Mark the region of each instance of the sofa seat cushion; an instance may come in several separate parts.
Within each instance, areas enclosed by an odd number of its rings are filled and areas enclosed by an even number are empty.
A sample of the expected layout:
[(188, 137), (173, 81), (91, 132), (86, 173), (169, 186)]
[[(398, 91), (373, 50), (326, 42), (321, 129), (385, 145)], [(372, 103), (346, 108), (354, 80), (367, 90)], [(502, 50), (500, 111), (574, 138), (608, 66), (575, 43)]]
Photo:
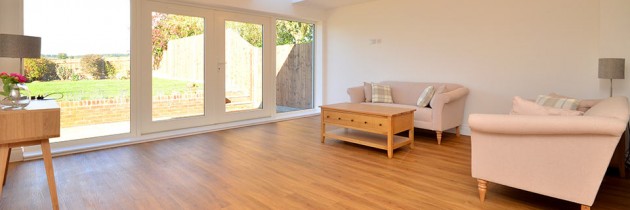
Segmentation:
[(412, 105), (398, 104), (378, 103), (363, 103), (365, 104), (369, 104), (379, 106), (399, 107), (404, 108), (412, 108), (417, 110), (414, 113), (414, 120), (417, 121), (422, 121), (431, 122), (432, 120), (432, 109), (427, 107), (419, 107)]

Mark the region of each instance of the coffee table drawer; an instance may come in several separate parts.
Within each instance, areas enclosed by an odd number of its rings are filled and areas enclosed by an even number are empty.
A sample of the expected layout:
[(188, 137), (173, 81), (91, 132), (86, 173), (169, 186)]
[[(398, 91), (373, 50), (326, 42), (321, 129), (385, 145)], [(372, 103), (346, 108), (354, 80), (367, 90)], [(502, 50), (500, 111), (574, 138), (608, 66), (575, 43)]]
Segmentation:
[(372, 131), (381, 132), (387, 132), (389, 128), (389, 124), (387, 118), (383, 117), (364, 115), (351, 114), (331, 111), (323, 111), (324, 119), (325, 123), (328, 123), (341, 125), (354, 128), (365, 129)]

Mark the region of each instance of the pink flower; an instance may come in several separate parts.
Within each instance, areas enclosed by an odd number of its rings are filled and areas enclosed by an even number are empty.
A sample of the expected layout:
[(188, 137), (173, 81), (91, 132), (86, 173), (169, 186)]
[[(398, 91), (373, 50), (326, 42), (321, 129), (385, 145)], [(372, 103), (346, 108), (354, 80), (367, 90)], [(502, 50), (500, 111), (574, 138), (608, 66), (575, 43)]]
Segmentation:
[(0, 73), (0, 79), (1, 79), (6, 83), (10, 83), (8, 84), (4, 84), (6, 85), (19, 83), (23, 83), (28, 81), (28, 79), (24, 76), (18, 73), (11, 73), (9, 74), (5, 72), (1, 72), (3, 73)]
[(19, 74), (18, 79), (20, 83), (24, 83), (28, 81), (27, 78), (21, 75), (20, 76)]

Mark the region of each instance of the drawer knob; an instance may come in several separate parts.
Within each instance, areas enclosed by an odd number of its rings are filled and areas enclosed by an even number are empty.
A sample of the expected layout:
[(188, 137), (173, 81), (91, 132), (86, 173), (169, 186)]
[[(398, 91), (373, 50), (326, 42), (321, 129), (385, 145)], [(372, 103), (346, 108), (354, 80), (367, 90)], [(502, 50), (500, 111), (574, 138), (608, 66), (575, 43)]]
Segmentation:
[(326, 118), (330, 118), (330, 116), (326, 116)]
[(353, 118), (352, 120), (351, 118), (351, 122), (354, 122)]
[(338, 119), (339, 120), (341, 120), (340, 116)]
[(365, 121), (364, 124), (367, 124), (367, 121)]
[(382, 126), (382, 124), (379, 124), (379, 126)]

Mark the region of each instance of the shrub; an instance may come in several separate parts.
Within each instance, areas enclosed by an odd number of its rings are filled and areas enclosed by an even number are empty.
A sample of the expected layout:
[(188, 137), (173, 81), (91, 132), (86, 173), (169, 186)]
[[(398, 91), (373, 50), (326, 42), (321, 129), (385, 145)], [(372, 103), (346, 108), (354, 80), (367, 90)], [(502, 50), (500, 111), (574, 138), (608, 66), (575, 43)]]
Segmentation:
[(71, 79), (71, 77), (73, 73), (71, 68), (64, 66), (58, 66), (56, 69), (57, 76), (62, 80), (67, 80)]
[(116, 79), (116, 75), (118, 71), (115, 66), (110, 63), (112, 62), (106, 61), (105, 62), (105, 69), (107, 78), (112, 79)]
[(71, 80), (74, 81), (84, 80), (85, 79), (84, 76), (80, 75), (81, 74), (72, 73), (70, 77)]
[(25, 73), (27, 78), (31, 81), (49, 81), (58, 79), (56, 72), (57, 64), (45, 58), (38, 58), (36, 59), (25, 59), (24, 62)]
[(85, 56), (81, 58), (80, 63), (83, 73), (84, 73), (92, 77), (92, 79), (103, 79), (107, 78), (106, 66), (106, 62), (105, 61), (101, 55), (90, 54)]

